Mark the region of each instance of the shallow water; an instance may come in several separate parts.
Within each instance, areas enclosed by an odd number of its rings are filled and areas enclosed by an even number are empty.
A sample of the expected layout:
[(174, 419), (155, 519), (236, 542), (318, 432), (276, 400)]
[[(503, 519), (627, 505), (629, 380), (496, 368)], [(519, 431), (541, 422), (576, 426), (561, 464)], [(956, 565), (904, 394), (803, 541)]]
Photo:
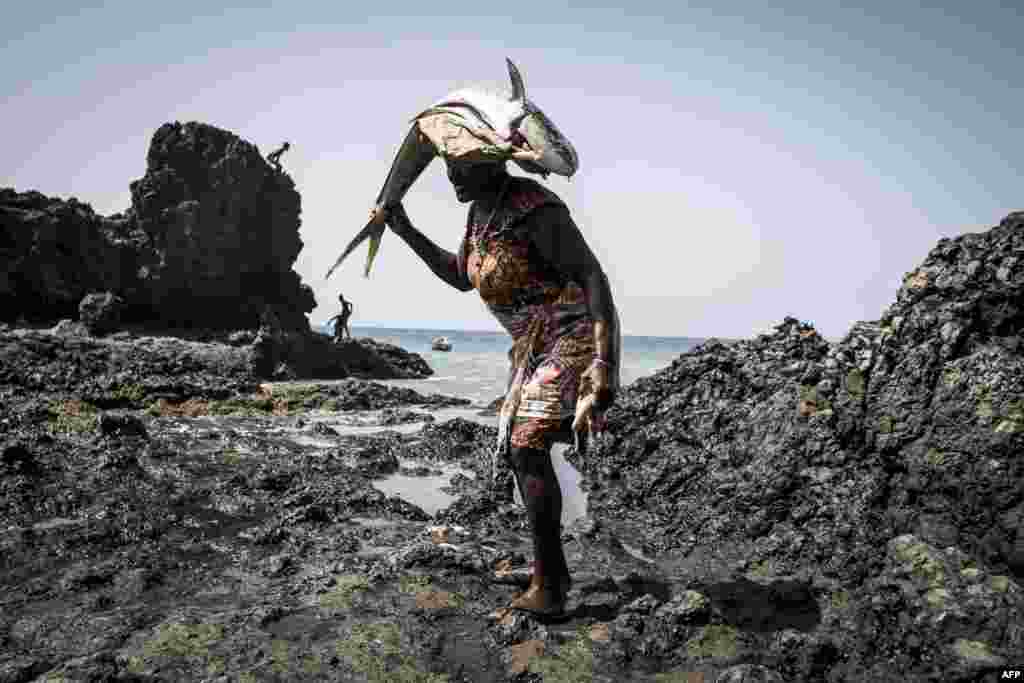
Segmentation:
[[(438, 476), (416, 477), (396, 473), (374, 483), (377, 488), (389, 495), (396, 495), (420, 507), (429, 514), (434, 514), (458, 498), (439, 489), (448, 485), (455, 473), (473, 476), (459, 467), (437, 467), (446, 473)], [(587, 496), (581, 487), (582, 475), (562, 456), (567, 446), (559, 444), (552, 448), (552, 461), (563, 495), (563, 526), (587, 514)], [(422, 423), (407, 424), (384, 427), (352, 424), (352, 417), (340, 419), (336, 416), (309, 416), (308, 422), (322, 422), (337, 430), (340, 436), (372, 434), (386, 429), (408, 434), (414, 434), (424, 427)], [(491, 416), (481, 416), (477, 414), (479, 408), (448, 408), (432, 411), (438, 424), (458, 417), (484, 425), (495, 426), (497, 417)], [(309, 435), (295, 435), (295, 440), (301, 443), (329, 443), (326, 438)], [(355, 419), (369, 421), (373, 419), (371, 413), (362, 413)], [(521, 504), (517, 491), (516, 502)]]
[[(380, 424), (381, 411), (375, 411), (327, 412), (309, 412), (304, 414), (305, 426), (296, 427), (293, 418), (279, 418), (279, 425), (269, 430), (300, 446), (317, 449), (336, 447), (338, 437), (376, 434), (387, 430), (409, 435), (419, 432), (426, 423), (420, 422), (385, 426)], [(434, 467), (443, 471), (444, 475), (419, 477), (397, 473), (376, 481), (374, 486), (386, 494), (397, 496), (420, 507), (429, 514), (434, 514), (453, 502), (458, 497), (442, 491), (457, 472), (472, 477), (470, 472), (454, 467)], [(386, 380), (383, 384), (412, 388), (422, 394), (439, 393), (473, 399), (476, 405), (427, 410), (411, 407), (416, 412), (432, 415), (436, 424), (459, 418), (489, 426), (496, 426), (496, 416), (482, 416), (477, 413), (495, 397), (486, 392), (471, 396), (449, 393), (443, 389), (465, 388), (465, 383), (453, 376), (436, 377), (425, 380)], [(559, 444), (552, 448), (552, 461), (563, 495), (563, 526), (587, 514), (587, 496), (581, 487), (582, 475), (562, 456), (567, 446)], [(319, 422), (335, 430), (338, 436), (310, 434), (309, 426)], [(234, 418), (232, 426), (243, 435), (249, 430), (248, 418)], [(228, 420), (206, 418), (211, 428)], [(195, 421), (188, 427), (182, 425), (181, 430), (195, 429)], [(345, 380), (315, 382), (327, 385)], [(244, 446), (236, 445), (237, 451), (244, 452)], [(516, 490), (516, 503), (522, 503)]]
[[(458, 496), (446, 492), (441, 489), (448, 486), (452, 478), (456, 474), (472, 477), (473, 473), (455, 466), (443, 466), (436, 468), (442, 471), (440, 475), (412, 476), (398, 472), (375, 481), (373, 487), (389, 496), (397, 496), (421, 508), (428, 514), (433, 515), (454, 502)], [(417, 464), (419, 463), (403, 463), (403, 465)]]

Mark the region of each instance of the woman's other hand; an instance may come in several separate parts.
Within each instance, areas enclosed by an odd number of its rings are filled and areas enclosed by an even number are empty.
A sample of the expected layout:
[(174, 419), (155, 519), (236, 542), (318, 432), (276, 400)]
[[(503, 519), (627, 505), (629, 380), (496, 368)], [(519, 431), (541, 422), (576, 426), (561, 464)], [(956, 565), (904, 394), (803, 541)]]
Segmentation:
[(614, 391), (610, 384), (608, 367), (600, 363), (595, 363), (582, 375), (590, 381), (591, 393), (577, 403), (575, 417), (572, 428), (576, 432), (587, 431), (591, 433), (600, 433), (604, 431), (606, 425), (604, 412), (614, 403)]
[(614, 391), (611, 385), (609, 377), (609, 369), (606, 363), (594, 363), (587, 372), (589, 375), (593, 392), (596, 398), (595, 403), (595, 409), (604, 412), (611, 406), (614, 401)]

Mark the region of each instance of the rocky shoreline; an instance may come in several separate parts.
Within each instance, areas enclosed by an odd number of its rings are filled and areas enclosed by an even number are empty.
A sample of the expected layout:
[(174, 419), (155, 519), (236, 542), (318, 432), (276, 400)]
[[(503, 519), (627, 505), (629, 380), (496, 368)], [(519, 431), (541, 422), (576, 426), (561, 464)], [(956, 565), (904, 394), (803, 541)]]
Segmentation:
[[(1014, 261), (1024, 250), (1024, 215), (1014, 215), (987, 233), (945, 241), (908, 278), (895, 304), (875, 323), (856, 324), (847, 338), (831, 345), (805, 323), (787, 318), (768, 335), (727, 345), (710, 342), (627, 388), (610, 416), (610, 431), (584, 459), (568, 453), (585, 475), (590, 512), (563, 531), (575, 577), (567, 620), (550, 624), (499, 609), (528, 574), (529, 540), (522, 511), (489, 486), (493, 427), (460, 418), (438, 421), (433, 415), (469, 402), (358, 380), (250, 385), (228, 365), (205, 377), (166, 371), (132, 391), (85, 367), (91, 381), (79, 381), (81, 348), (55, 357), (36, 331), (5, 329), (2, 386), (2, 585), (0, 681), (358, 680), (377, 681), (690, 681), (858, 681), (988, 681), (1019, 662), (1024, 645), (1021, 545), (1024, 364), (1018, 346), (1024, 273)], [(453, 466), (452, 503), (434, 514), (374, 486), (393, 474), (428, 477)], [(23, 357), (50, 358), (50, 365), (10, 371), (17, 347)], [(370, 434), (343, 435), (353, 424), (377, 426)]]
[[(0, 281), (0, 290), (32, 324), (0, 326), (0, 683), (95, 681), (348, 681), (441, 683), (447, 681), (847, 682), (998, 681), (1002, 669), (1024, 668), (1024, 314), (1024, 214), (1018, 212), (986, 232), (941, 241), (905, 280), (896, 300), (877, 321), (856, 323), (840, 342), (828, 343), (807, 323), (787, 317), (772, 332), (732, 344), (709, 342), (626, 388), (609, 415), (609, 431), (584, 458), (570, 449), (565, 455), (583, 474), (589, 512), (562, 529), (574, 581), (566, 618), (552, 624), (501, 609), (529, 574), (530, 540), (523, 511), (492, 485), (490, 455), (496, 431), (469, 401), (389, 386), (369, 378), (428, 375), (421, 358), (363, 339), (338, 345), (273, 315), (235, 328), (156, 333), (139, 295), (110, 328), (100, 322), (114, 297), (77, 303), (107, 289), (73, 288), (49, 314), (24, 302), (28, 276)], [(397, 477), (431, 486), (441, 477), (449, 502), (430, 513), (406, 497), (384, 493)], [(199, 144), (208, 133), (178, 126), (159, 133), (157, 150), (179, 139), (187, 153), (246, 148)], [(153, 178), (133, 189), (143, 203), (175, 195), (157, 182), (181, 155), (158, 153)], [(18, 225), (50, 225), (45, 214)]]
[[(312, 292), (292, 268), (303, 245), (299, 236), (301, 200), (289, 175), (270, 167), (254, 145), (222, 129), (196, 122), (163, 124), (154, 134), (146, 158), (146, 174), (131, 183), (132, 206), (122, 213), (103, 217), (75, 198), (61, 199), (0, 187), (0, 324), (15, 325), (23, 336), (29, 327), (40, 333), (33, 345), (49, 356), (77, 353), (98, 357), (98, 348), (106, 348), (111, 362), (147, 356), (150, 342), (158, 348), (190, 342), (190, 349), (167, 349), (172, 358), (182, 354), (199, 363), (210, 361), (213, 375), (231, 365), (231, 373), (244, 364), (255, 377), (277, 379), (358, 377), (376, 379), (422, 378), (433, 373), (419, 355), (367, 339), (338, 343), (311, 330), (307, 315), (316, 305)], [(199, 349), (201, 343), (223, 345), (219, 348)]]

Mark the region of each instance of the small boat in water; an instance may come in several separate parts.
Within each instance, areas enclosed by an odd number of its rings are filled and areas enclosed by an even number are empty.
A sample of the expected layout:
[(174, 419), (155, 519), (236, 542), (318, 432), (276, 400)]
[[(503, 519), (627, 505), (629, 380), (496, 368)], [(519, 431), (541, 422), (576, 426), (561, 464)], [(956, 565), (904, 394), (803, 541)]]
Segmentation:
[(449, 351), (452, 349), (452, 345), (448, 338), (443, 336), (433, 338), (432, 343), (432, 350), (445, 351)]

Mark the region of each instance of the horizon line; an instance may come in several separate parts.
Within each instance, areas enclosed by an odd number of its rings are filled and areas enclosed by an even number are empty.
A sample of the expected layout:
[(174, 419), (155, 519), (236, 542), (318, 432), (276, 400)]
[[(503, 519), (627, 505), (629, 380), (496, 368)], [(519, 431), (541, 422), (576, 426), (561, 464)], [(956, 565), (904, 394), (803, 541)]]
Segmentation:
[[(477, 329), (454, 327), (425, 327), (387, 323), (372, 322), (370, 323), (350, 324), (350, 329), (362, 328), (369, 329), (380, 329), (403, 330), (437, 332), (454, 332), (488, 334), (495, 334), (509, 336), (507, 331), (499, 329)], [(643, 337), (700, 340), (706, 340), (715, 338), (725, 340), (731, 339), (726, 337), (647, 334), (639, 334), (623, 332), (622, 337)], [(315, 326), (319, 327), (327, 324), (328, 318)]]

